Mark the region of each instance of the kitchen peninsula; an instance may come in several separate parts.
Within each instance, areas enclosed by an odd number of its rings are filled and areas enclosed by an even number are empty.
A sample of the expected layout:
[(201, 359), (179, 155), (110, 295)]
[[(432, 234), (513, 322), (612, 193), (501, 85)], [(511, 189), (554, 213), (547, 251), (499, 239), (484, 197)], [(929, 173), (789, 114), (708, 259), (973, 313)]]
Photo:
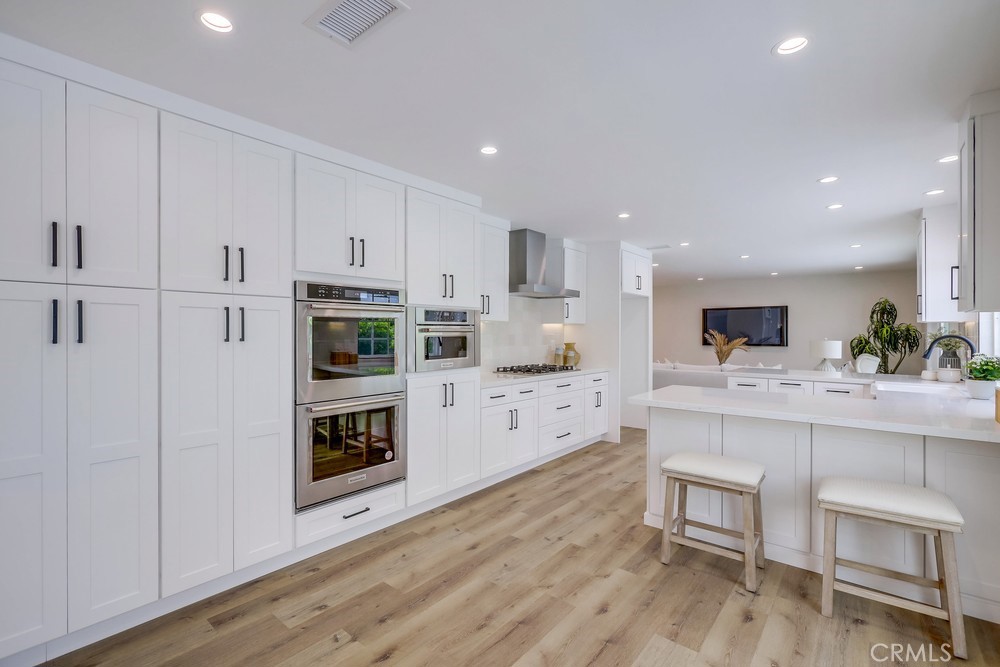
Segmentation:
[[(821, 478), (833, 475), (861, 477), (924, 486), (945, 492), (954, 500), (966, 519), (965, 532), (956, 537), (961, 587), (966, 614), (995, 622), (1000, 621), (1000, 517), (1000, 427), (994, 419), (994, 402), (926, 396), (911, 396), (862, 401), (813, 396), (675, 386), (670, 386), (630, 397), (630, 403), (649, 407), (647, 450), (647, 506), (644, 523), (662, 528), (664, 489), (659, 462), (679, 451), (697, 451), (757, 461), (767, 468), (762, 489), (764, 535), (767, 558), (818, 572), (822, 570), (823, 524), (821, 511), (816, 507), (815, 492)], [(838, 556), (924, 576), (934, 576), (936, 568), (921, 535), (883, 526), (842, 521), (838, 534)], [(742, 528), (740, 508), (717, 492), (692, 489), (688, 501), (689, 518), (738, 530)], [(929, 602), (929, 592), (899, 581), (885, 588)], [(691, 528), (691, 535), (730, 546), (726, 538)], [(872, 574), (847, 577), (861, 583), (872, 582)]]

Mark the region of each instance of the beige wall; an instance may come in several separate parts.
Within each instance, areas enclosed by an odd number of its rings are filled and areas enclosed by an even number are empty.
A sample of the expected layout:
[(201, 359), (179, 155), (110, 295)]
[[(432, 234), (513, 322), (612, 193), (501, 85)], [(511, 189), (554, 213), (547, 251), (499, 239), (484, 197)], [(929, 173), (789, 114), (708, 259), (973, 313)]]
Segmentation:
[[(898, 322), (916, 323), (915, 304), (916, 274), (912, 271), (892, 271), (743, 280), (708, 280), (681, 285), (655, 286), (653, 297), (653, 358), (693, 364), (717, 364), (712, 347), (700, 345), (701, 311), (702, 307), (721, 307), (775, 305), (788, 305), (788, 347), (752, 347), (749, 352), (735, 351), (729, 363), (774, 365), (780, 363), (787, 369), (813, 369), (821, 360), (810, 355), (809, 346), (810, 340), (827, 338), (844, 341), (845, 359), (834, 364), (841, 365), (850, 357), (848, 342), (866, 329), (871, 306), (883, 296), (892, 300), (899, 310)], [(899, 373), (918, 374), (923, 366), (918, 352), (905, 359)]]

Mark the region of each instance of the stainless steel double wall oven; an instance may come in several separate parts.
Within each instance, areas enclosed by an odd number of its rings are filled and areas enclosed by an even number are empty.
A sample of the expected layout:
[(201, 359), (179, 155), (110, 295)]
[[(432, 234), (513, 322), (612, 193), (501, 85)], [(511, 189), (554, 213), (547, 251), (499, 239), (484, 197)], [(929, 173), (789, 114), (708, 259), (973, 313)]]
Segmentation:
[(405, 388), (405, 295), (402, 289), (370, 288), (296, 281), (296, 507), (300, 510), (350, 493), (405, 477), (406, 467), (404, 434)]

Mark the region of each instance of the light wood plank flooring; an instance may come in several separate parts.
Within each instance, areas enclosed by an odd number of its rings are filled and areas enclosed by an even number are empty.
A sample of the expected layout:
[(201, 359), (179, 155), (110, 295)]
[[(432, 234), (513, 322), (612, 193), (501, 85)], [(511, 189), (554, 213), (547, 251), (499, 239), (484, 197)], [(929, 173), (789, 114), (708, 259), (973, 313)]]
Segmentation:
[[(627, 428), (622, 445), (599, 443), (491, 488), (54, 660), (51, 664), (136, 667), (143, 665), (311, 665), (509, 665), (770, 666), (874, 665), (869, 653), (873, 644), (934, 645), (934, 656), (941, 660), (940, 643), (949, 641), (948, 626), (939, 620), (839, 594), (832, 620), (820, 616), (820, 576), (768, 560), (757, 596), (743, 590), (741, 563), (680, 546), (669, 567), (658, 562), (660, 532), (641, 523), (645, 500), (644, 432)], [(1000, 666), (1000, 626), (966, 618), (971, 665)]]

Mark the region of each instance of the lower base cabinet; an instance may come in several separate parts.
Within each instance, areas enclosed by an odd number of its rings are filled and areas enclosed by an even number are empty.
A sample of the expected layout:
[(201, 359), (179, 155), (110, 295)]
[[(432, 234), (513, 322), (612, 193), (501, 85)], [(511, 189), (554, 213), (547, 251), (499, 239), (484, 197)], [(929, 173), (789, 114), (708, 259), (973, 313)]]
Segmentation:
[(226, 295), (162, 292), (162, 491), (161, 495), (162, 549), (161, 587), (165, 597), (292, 549), (294, 541), (293, 484), (292, 357), (292, 305), (289, 299), (269, 297), (234, 297)]
[(538, 401), (534, 399), (483, 408), (481, 412), (482, 477), (502, 472), (521, 464), (535, 460), (538, 455)]
[(407, 505), (413, 505), (478, 480), (481, 475), (480, 450), (480, 414), (479, 405), (480, 381), (477, 369), (471, 372), (436, 375), (407, 379)]
[(609, 428), (608, 387), (609, 373), (588, 374), (585, 379), (584, 424), (584, 437), (589, 438), (601, 435), (607, 432)]

